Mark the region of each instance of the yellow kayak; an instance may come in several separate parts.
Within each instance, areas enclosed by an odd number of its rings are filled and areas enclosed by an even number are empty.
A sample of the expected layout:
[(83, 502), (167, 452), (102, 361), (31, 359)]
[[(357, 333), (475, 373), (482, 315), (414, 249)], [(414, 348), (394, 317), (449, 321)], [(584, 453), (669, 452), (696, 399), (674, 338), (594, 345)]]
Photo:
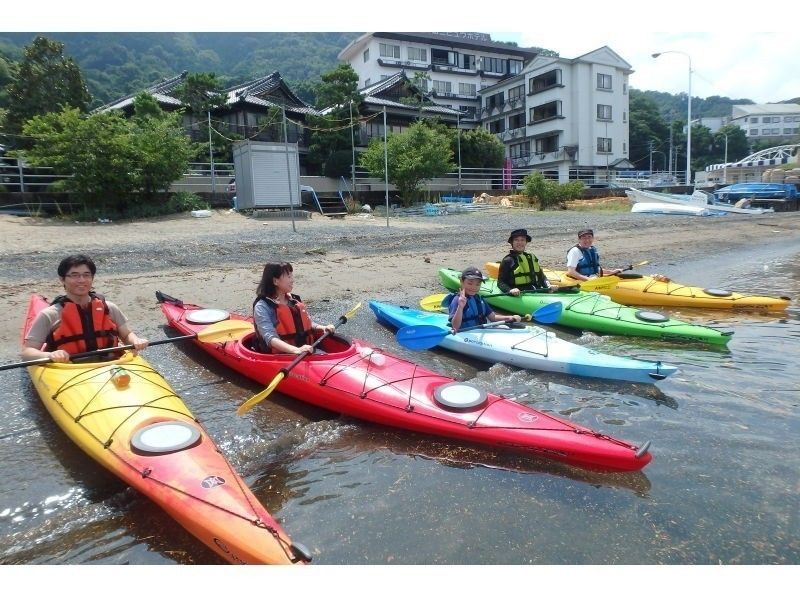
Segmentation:
[[(141, 357), (126, 351), (120, 359), (104, 362), (33, 365), (26, 368), (45, 407), (62, 430), (90, 457), (157, 504), (192, 534), (227, 561), (236, 564), (287, 564), (306, 561), (295, 552), (292, 542), (234, 470), (204, 429), (163, 377)], [(49, 304), (43, 297), (34, 294), (30, 300), (23, 338), (38, 313)]]
[[(589, 292), (594, 291), (610, 297), (613, 301), (625, 305), (681, 307), (712, 309), (732, 309), (774, 311), (786, 310), (791, 300), (789, 297), (774, 297), (743, 294), (726, 290), (691, 286), (668, 280), (658, 280), (650, 276), (631, 273), (594, 278), (587, 281), (578, 281), (567, 276), (566, 271), (544, 270), (545, 274), (551, 283), (560, 286), (580, 285), (580, 290)], [(490, 277), (496, 278), (499, 270), (499, 262), (486, 262), (485, 267)]]

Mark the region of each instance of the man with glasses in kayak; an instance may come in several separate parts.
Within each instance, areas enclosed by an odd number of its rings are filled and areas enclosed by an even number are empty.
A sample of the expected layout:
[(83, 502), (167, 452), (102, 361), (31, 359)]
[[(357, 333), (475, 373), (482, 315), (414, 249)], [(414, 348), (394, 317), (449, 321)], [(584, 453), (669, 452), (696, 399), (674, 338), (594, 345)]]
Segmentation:
[(71, 255), (61, 260), (57, 272), (66, 294), (55, 298), (51, 305), (38, 314), (24, 340), (21, 354), (24, 360), (47, 358), (54, 362), (63, 363), (69, 362), (71, 355), (116, 346), (120, 341), (134, 346), (137, 351), (147, 347), (148, 340), (137, 336), (127, 323), (127, 318), (115, 304), (106, 300), (92, 290), (96, 267), (92, 259), (84, 255)]
[(606, 269), (601, 266), (599, 253), (593, 243), (594, 237), (592, 229), (587, 228), (578, 231), (578, 243), (569, 250), (567, 254), (567, 276), (580, 281), (585, 281), (598, 276), (611, 276), (623, 272), (623, 269)]
[(539, 264), (538, 258), (534, 255), (525, 251), (527, 244), (532, 239), (525, 229), (517, 229), (511, 232), (508, 241), (511, 245), (510, 253), (500, 261), (497, 283), (498, 290), (513, 296), (519, 296), (522, 291), (543, 290), (550, 292), (554, 291)]

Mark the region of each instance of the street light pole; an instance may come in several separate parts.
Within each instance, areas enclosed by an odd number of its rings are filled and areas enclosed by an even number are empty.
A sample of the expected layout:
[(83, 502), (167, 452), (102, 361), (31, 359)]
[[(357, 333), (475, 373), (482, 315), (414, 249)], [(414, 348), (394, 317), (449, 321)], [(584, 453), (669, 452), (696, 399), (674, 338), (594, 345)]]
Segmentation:
[(351, 177), (352, 191), (354, 198), (356, 193), (355, 188), (355, 152), (354, 135), (354, 131), (352, 109), (353, 100), (351, 98), (349, 103), (350, 115), (351, 141), (352, 154), (351, 173)]
[(724, 157), (723, 180), (723, 184), (727, 185), (727, 174), (728, 152), (728, 134), (725, 134), (725, 152)]
[(687, 120), (687, 146), (686, 169), (686, 183), (687, 185), (691, 184), (691, 122), (692, 124), (691, 114), (692, 94), (691, 96), (692, 67), (691, 58), (689, 54), (681, 51), (669, 50), (670, 51), (657, 52), (652, 54), (652, 58), (657, 58), (663, 54), (670, 53), (676, 53), (685, 56), (688, 60), (689, 69), (688, 74), (688, 97)]
[(462, 178), (461, 155), (460, 129), (460, 113), (457, 113), (457, 137), (458, 159), (458, 192), (460, 195), (461, 191)]

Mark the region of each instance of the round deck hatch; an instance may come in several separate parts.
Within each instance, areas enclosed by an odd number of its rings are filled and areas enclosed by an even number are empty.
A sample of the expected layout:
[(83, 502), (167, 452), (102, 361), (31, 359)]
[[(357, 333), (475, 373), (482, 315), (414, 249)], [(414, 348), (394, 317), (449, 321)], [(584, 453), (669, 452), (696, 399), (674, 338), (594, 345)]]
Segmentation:
[(229, 319), (230, 313), (227, 311), (220, 309), (201, 309), (188, 312), (186, 316), (186, 320), (191, 323), (200, 324), (210, 324)]
[(476, 407), (481, 405), (487, 400), (487, 396), (486, 392), (470, 384), (461, 382), (452, 382), (437, 387), (434, 391), (434, 398), (440, 404), (447, 407), (461, 409)]
[(200, 431), (195, 427), (184, 422), (168, 421), (149, 425), (139, 430), (132, 436), (131, 443), (133, 449), (140, 453), (157, 455), (176, 452), (192, 446), (198, 443), (201, 437)]
[(731, 291), (720, 289), (710, 288), (708, 289), (703, 289), (703, 292), (709, 295), (717, 297), (728, 297), (732, 295)]
[(657, 312), (651, 311), (640, 310), (635, 313), (636, 318), (643, 321), (648, 322), (665, 322), (669, 320), (669, 317), (663, 314)]

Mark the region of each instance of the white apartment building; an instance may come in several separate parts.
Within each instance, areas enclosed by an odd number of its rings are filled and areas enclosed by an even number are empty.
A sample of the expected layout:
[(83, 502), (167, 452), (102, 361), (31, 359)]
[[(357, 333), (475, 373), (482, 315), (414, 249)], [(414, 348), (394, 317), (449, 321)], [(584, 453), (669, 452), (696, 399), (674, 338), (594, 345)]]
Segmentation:
[(519, 74), (482, 91), (481, 123), (490, 131), (497, 134), (507, 147), (507, 154), (514, 169), (540, 170), (562, 182), (574, 178), (603, 180), (614, 170), (634, 168), (629, 159), (629, 109), (628, 78), (632, 71), (631, 66), (612, 50), (605, 46), (573, 59), (545, 56), (537, 56)]
[(572, 59), (544, 55), (531, 48), (518, 48), (490, 41), (489, 35), (474, 33), (450, 34), (420, 33), (368, 33), (355, 40), (339, 53), (339, 59), (348, 62), (359, 76), (359, 87), (366, 87), (403, 70), (412, 78), (415, 71), (427, 76), (427, 88), (437, 103), (467, 113), (461, 124), (469, 126), (470, 116), (503, 141), (516, 178), (535, 169), (561, 181), (577, 178), (602, 180), (610, 177), (613, 170), (634, 168), (629, 161), (629, 106), (628, 79), (632, 71), (631, 65), (606, 46)]
[(800, 104), (789, 104), (776, 103), (772, 104), (733, 105), (730, 123), (738, 126), (743, 129), (750, 143), (762, 140), (767, 140), (773, 142), (791, 141), (800, 138)]
[(494, 84), (503, 78), (520, 73), (526, 62), (536, 56), (536, 50), (493, 42), (487, 33), (412, 33), (372, 32), (363, 35), (352, 42), (339, 53), (338, 58), (350, 64), (359, 77), (359, 88), (366, 88), (404, 70), (411, 80), (416, 72), (420, 74), (415, 83), (429, 92), (436, 103), (463, 112), (465, 121), (476, 120), (480, 104), (479, 94), (482, 88)]

